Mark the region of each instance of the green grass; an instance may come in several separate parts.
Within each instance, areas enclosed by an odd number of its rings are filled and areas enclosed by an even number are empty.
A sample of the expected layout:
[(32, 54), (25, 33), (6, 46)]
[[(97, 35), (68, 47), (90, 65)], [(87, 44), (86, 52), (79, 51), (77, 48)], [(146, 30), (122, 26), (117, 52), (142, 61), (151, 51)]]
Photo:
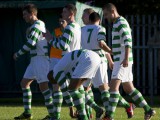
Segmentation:
[[(23, 107), (19, 105), (1, 105), (0, 108), (0, 120), (13, 120), (14, 116), (16, 116), (22, 113), (23, 111)], [(34, 120), (38, 120), (42, 118), (46, 115), (47, 115), (47, 111), (45, 107), (46, 106), (40, 105), (34, 105), (32, 108), (32, 109)], [(127, 120), (127, 118), (124, 108), (117, 107), (119, 108), (116, 111), (115, 116), (115, 120)], [(144, 114), (144, 112), (142, 108), (136, 108), (134, 112), (135, 112), (135, 116), (130, 120), (143, 120)], [(61, 116), (61, 120), (71, 120), (71, 118), (69, 116), (69, 111), (68, 107), (63, 107), (62, 109)], [(153, 108), (155, 109), (157, 113), (152, 119), (153, 120), (160, 120), (160, 109), (158, 108)]]

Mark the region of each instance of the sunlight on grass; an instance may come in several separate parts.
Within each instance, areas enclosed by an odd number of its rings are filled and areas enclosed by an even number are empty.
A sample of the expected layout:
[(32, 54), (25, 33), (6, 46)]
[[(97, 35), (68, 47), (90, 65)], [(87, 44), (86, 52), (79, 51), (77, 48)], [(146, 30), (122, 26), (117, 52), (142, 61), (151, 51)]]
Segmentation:
[[(20, 115), (23, 111), (23, 107), (21, 106), (2, 106), (1, 104), (0, 109), (1, 113), (0, 116), (0, 120), (11, 120), (16, 116)], [(41, 119), (47, 115), (47, 111), (45, 107), (41, 106), (33, 106), (32, 109), (34, 120), (38, 120)], [(115, 116), (115, 120), (127, 120), (127, 116), (125, 112), (125, 109), (119, 107), (116, 111)], [(130, 120), (143, 120), (144, 116), (144, 112), (143, 109), (137, 108), (136, 108), (134, 112), (135, 112), (135, 116)], [(69, 111), (68, 107), (63, 107), (62, 109), (61, 116), (61, 120), (71, 120), (71, 118), (69, 116)], [(160, 109), (158, 108), (153, 108), (155, 109), (157, 113), (152, 119), (153, 120), (160, 120)]]

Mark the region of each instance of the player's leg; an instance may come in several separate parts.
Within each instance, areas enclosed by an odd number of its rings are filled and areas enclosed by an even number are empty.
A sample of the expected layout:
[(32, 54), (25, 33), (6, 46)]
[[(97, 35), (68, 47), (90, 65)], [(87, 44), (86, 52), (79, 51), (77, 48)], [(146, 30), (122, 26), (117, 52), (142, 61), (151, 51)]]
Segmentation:
[[(85, 87), (84, 85), (84, 91), (85, 89), (84, 96), (85, 96), (85, 92), (87, 92), (91, 98), (92, 99), (94, 100), (93, 91), (92, 93), (91, 85), (92, 87), (91, 82), (88, 87)], [(88, 118), (91, 119), (93, 118), (92, 109), (90, 106), (86, 105), (85, 107), (87, 114)], [(83, 98), (85, 99), (85, 97)]]
[(83, 120), (88, 120), (87, 113), (86, 115), (85, 105), (84, 98), (80, 92), (79, 89), (82, 84), (86, 79), (72, 78), (70, 81), (70, 82), (68, 90), (69, 91), (71, 96), (72, 96), (74, 104), (77, 109), (79, 116), (78, 117)]
[(123, 83), (123, 87), (125, 92), (128, 94), (129, 94), (129, 95), (136, 104), (137, 106), (138, 104), (138, 106), (143, 108), (145, 112), (145, 120), (149, 120), (150, 118), (156, 114), (155, 110), (151, 109), (151, 108), (143, 97), (144, 96), (140, 93), (141, 92), (137, 90), (134, 86), (132, 82), (125, 82), (127, 83)]
[(32, 64), (33, 66), (33, 62), (31, 62), (27, 68), (24, 75), (22, 80), (21, 82), (21, 86), (23, 94), (23, 100), (24, 110), (24, 114), (23, 112), (20, 116), (13, 118), (16, 119), (26, 119), (24, 118), (28, 119), (32, 119), (33, 118), (32, 115), (31, 107), (32, 95), (30, 87), (30, 85), (33, 81), (34, 77), (33, 70)]
[(54, 115), (53, 112), (53, 102), (52, 93), (49, 88), (48, 85), (48, 81), (44, 82), (39, 83), (39, 87), (44, 97), (45, 101), (45, 105), (48, 111), (49, 115), (49, 116), (53, 116)]
[(105, 119), (107, 119), (112, 120), (114, 116), (115, 112), (119, 99), (120, 94), (119, 93), (119, 87), (121, 83), (121, 80), (117, 79), (112, 79), (110, 83), (110, 96), (109, 101), (108, 112), (106, 114)]
[(55, 80), (53, 78), (53, 70), (51, 70), (48, 74), (48, 78), (51, 84), (52, 84), (53, 90), (53, 99), (54, 113), (54, 118), (59, 119), (60, 119), (60, 116), (61, 108), (63, 100), (63, 96), (59, 86)]
[(110, 95), (108, 89), (109, 91), (108, 80), (107, 68), (107, 64), (106, 62), (102, 62), (100, 65), (100, 67), (99, 67), (95, 76), (93, 79), (93, 84), (95, 88), (99, 88), (99, 89), (101, 93), (101, 99), (105, 108), (106, 112), (108, 111), (108, 105), (109, 97)]
[(96, 119), (101, 119), (102, 118), (105, 111), (95, 103), (94, 99), (92, 99), (90, 95), (89, 95), (87, 91), (85, 91), (85, 101), (86, 105), (87, 105), (94, 109), (96, 113)]
[(49, 62), (47, 57), (42, 56), (38, 56), (34, 58), (34, 65), (33, 63), (34, 71), (35, 75), (37, 79), (36, 79), (42, 94), (43, 94), (45, 102), (45, 105), (47, 109), (48, 113), (49, 116), (53, 116), (54, 115), (53, 112), (53, 100), (52, 93), (49, 88), (48, 83), (49, 81), (47, 77), (49, 70)]
[(21, 86), (23, 94), (23, 99), (24, 111), (21, 115), (14, 118), (15, 119), (19, 120), (20, 119), (26, 119), (24, 118), (28, 119), (32, 119), (33, 118), (32, 115), (31, 107), (32, 95), (30, 87), (30, 83), (31, 84), (33, 80), (29, 79), (23, 78), (21, 82)]
[(123, 68), (124, 74), (122, 81), (124, 90), (128, 95), (129, 93), (129, 97), (130, 95), (132, 99), (139, 107), (143, 107), (145, 112), (145, 116), (147, 120), (149, 118), (152, 117), (155, 113), (155, 111), (151, 109), (151, 108), (147, 103), (140, 92), (135, 88), (132, 81), (133, 81), (132, 66), (133, 65), (128, 65), (128, 67)]
[[(92, 86), (91, 88), (92, 84), (89, 88), (88, 93), (90, 95), (91, 99), (95, 100), (94, 99), (94, 95), (92, 90)], [(89, 108), (88, 111), (89, 109), (90, 118), (93, 119), (93, 117), (92, 108), (90, 106)]]
[(110, 94), (108, 90), (109, 90), (109, 87), (107, 83), (103, 83), (105, 84), (99, 86), (99, 89), (101, 93), (101, 99), (103, 103), (103, 106), (105, 107), (106, 113), (108, 111), (109, 101)]
[[(73, 97), (73, 100), (77, 100), (75, 101), (77, 102), (73, 101), (76, 103), (74, 103), (76, 108), (77, 108), (78, 112), (80, 116), (80, 118), (85, 119), (83, 120), (87, 119), (86, 111), (85, 110), (85, 106), (84, 99), (82, 95), (79, 91), (80, 90), (77, 90), (81, 85), (83, 83), (83, 79), (81, 80), (77, 79), (73, 79), (70, 84), (69, 88), (70, 92)], [(103, 109), (98, 106), (90, 96), (86, 90), (85, 93), (85, 101), (87, 105), (93, 108), (96, 112), (96, 118), (102, 118), (103, 113), (104, 113)]]
[(125, 108), (125, 110), (127, 114), (128, 118), (132, 118), (134, 115), (134, 110), (136, 106), (132, 103), (128, 103), (120, 94), (119, 99), (119, 105), (120, 105)]
[[(63, 95), (62, 92), (59, 85), (58, 86), (57, 81), (54, 80), (53, 75), (53, 70), (49, 72), (48, 77), (49, 81), (50, 81), (53, 87), (54, 97), (53, 101), (54, 107), (54, 113), (56, 118), (58, 119), (60, 118), (60, 114), (61, 108), (63, 102), (63, 98), (64, 98), (66, 102), (69, 107), (70, 111), (70, 115), (73, 119), (74, 118), (76, 117), (73, 107), (73, 100), (69, 94), (68, 93), (66, 94), (64, 93)], [(66, 83), (68, 87), (68, 83), (66, 79)]]

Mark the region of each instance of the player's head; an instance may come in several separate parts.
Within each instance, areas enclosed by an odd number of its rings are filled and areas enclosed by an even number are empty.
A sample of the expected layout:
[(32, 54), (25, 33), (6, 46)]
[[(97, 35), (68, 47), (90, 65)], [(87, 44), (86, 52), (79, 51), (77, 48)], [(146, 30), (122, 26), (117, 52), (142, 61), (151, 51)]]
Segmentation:
[(84, 9), (82, 17), (82, 20), (85, 25), (89, 24), (89, 15), (95, 11), (91, 8), (87, 8), (85, 9)]
[(24, 18), (26, 22), (31, 22), (31, 20), (35, 17), (37, 17), (37, 13), (38, 13), (37, 7), (33, 4), (26, 4), (28, 5), (24, 6), (22, 10), (23, 14), (23, 18)]
[(67, 25), (67, 24), (66, 20), (63, 19), (61, 15), (60, 14), (59, 21), (60, 28), (64, 29)]
[(106, 4), (103, 8), (103, 10), (104, 18), (108, 20), (108, 22), (114, 22), (115, 18), (116, 18), (118, 13), (117, 10), (116, 6), (114, 4), (110, 3)]
[(100, 15), (96, 12), (94, 12), (90, 14), (89, 17), (90, 24), (95, 24), (99, 25), (100, 23)]
[(76, 6), (72, 4), (70, 4), (66, 5), (63, 9), (62, 16), (62, 18), (67, 21), (73, 20), (76, 15), (77, 11)]

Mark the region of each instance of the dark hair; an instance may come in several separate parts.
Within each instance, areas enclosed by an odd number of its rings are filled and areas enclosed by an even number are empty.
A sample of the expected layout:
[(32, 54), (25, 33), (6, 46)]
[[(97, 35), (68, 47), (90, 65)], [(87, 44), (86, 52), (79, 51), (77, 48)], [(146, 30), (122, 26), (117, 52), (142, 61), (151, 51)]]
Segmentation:
[(32, 13), (32, 12), (37, 16), (38, 11), (37, 7), (33, 4), (29, 4), (25, 5), (22, 9), (22, 11), (27, 11), (28, 13)]
[(69, 11), (74, 13), (74, 16), (76, 16), (77, 10), (76, 6), (72, 4), (69, 4), (64, 7), (65, 8), (69, 10)]
[(89, 19), (91, 22), (95, 22), (99, 20), (100, 20), (100, 15), (96, 12), (94, 12), (89, 15)]
[(112, 10), (116, 10), (117, 12), (117, 9), (115, 5), (111, 3), (109, 3), (103, 6), (103, 10), (106, 9), (110, 11)]
[(94, 12), (96, 12), (91, 8), (86, 8), (86, 10), (85, 8), (83, 12), (88, 13), (86, 14), (90, 14)]

